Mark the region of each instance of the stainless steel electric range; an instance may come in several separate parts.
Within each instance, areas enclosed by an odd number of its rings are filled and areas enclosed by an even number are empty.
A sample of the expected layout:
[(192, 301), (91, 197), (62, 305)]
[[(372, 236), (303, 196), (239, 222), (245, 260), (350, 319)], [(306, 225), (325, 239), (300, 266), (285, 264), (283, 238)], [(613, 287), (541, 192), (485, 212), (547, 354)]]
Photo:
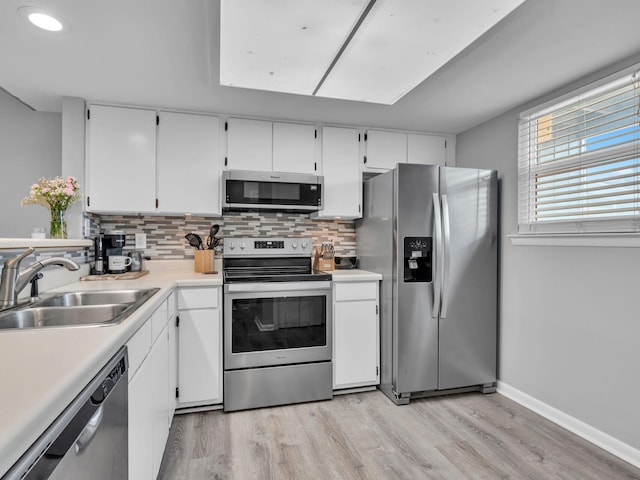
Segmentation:
[(310, 238), (264, 238), (243, 237), (225, 239), (223, 265), (224, 293), (224, 410), (229, 411), (328, 399), (332, 398), (332, 278), (330, 273), (314, 271), (312, 267), (312, 242)]

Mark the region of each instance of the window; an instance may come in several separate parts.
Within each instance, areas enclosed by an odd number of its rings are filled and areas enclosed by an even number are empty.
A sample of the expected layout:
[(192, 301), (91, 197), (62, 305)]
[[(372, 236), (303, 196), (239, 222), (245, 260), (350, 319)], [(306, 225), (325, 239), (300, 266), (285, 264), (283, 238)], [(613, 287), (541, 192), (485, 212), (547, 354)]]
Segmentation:
[(573, 233), (640, 232), (640, 70), (619, 75), (616, 79), (608, 79), (521, 114), (518, 132), (518, 159), (519, 163), (518, 208), (519, 233)]

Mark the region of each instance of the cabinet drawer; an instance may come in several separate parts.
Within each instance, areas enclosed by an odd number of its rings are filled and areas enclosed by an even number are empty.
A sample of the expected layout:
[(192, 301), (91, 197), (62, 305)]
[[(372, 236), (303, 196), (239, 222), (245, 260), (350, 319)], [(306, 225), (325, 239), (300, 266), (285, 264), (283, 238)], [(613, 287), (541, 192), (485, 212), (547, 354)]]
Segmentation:
[(152, 343), (152, 329), (150, 321), (146, 321), (142, 327), (133, 335), (127, 343), (129, 364), (129, 380), (130, 382), (150, 350)]
[(218, 288), (181, 288), (178, 292), (178, 308), (181, 310), (187, 309), (210, 308), (218, 308)]
[(156, 310), (152, 315), (150, 323), (151, 323), (151, 328), (152, 344), (155, 342), (166, 325), (168, 317), (167, 310), (168, 302), (164, 301)]
[(378, 282), (358, 282), (356, 283), (335, 283), (335, 301), (365, 300), (376, 299), (377, 297)]
[(177, 294), (174, 290), (170, 295), (167, 300), (168, 306), (168, 315), (170, 316), (174, 316), (177, 312)]

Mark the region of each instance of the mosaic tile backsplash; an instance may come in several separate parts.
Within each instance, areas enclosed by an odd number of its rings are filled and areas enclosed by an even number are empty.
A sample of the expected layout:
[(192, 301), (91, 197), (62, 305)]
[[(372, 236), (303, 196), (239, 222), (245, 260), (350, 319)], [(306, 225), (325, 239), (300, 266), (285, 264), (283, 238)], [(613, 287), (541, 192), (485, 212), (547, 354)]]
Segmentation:
[(89, 214), (92, 236), (108, 233), (113, 230), (123, 230), (126, 235), (125, 252), (135, 250), (135, 233), (146, 233), (147, 247), (143, 253), (153, 259), (192, 259), (194, 250), (184, 237), (189, 232), (197, 233), (205, 240), (212, 224), (217, 224), (221, 227), (217, 236), (222, 239), (235, 236), (296, 237), (312, 237), (315, 246), (319, 246), (322, 242), (333, 242), (337, 254), (346, 256), (355, 255), (356, 240), (354, 223), (349, 221), (325, 220), (315, 220), (304, 214), (271, 213), (263, 212), (259, 213), (249, 212), (245, 213), (226, 214), (222, 217), (174, 216), (102, 215)]

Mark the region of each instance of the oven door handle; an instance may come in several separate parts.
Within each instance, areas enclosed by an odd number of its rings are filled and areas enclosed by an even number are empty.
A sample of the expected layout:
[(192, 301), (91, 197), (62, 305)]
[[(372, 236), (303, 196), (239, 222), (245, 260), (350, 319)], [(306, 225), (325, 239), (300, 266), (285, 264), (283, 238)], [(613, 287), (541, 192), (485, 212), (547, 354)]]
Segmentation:
[(318, 282), (310, 281), (308, 282), (280, 282), (258, 283), (243, 283), (225, 284), (224, 289), (225, 293), (240, 293), (263, 292), (280, 292), (295, 291), (318, 290), (330, 290), (332, 286), (332, 281), (322, 281)]

